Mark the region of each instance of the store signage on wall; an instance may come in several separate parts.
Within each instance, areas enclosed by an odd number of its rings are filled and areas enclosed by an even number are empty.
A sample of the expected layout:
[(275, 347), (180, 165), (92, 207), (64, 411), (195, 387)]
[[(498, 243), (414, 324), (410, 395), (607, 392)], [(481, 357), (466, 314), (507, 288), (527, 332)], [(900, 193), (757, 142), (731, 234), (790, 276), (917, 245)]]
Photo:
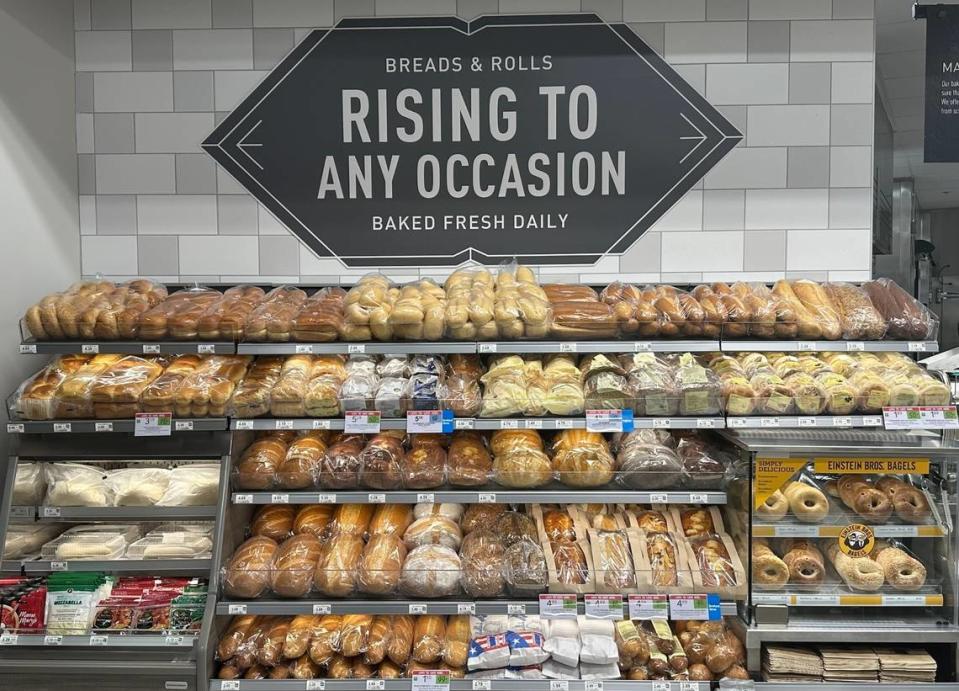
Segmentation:
[(607, 24), (593, 14), (482, 17), (467, 23), (456, 18), (344, 19), (335, 28), (311, 32), (212, 133), (202, 146), (318, 256), (336, 257), (349, 266), (457, 265), (469, 260), (493, 264), (515, 257), (526, 263), (593, 263), (606, 254), (622, 254), (743, 137), (740, 133), (624, 24)]
[(946, 5), (931, 5), (923, 8), (926, 21), (925, 115), (924, 158), (925, 162), (959, 162), (959, 8)]

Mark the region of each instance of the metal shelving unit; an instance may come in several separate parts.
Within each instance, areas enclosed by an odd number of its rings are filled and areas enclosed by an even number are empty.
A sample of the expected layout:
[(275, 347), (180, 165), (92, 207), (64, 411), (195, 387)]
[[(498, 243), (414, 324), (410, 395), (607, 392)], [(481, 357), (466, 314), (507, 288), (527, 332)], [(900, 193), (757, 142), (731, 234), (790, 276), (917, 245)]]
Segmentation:
[(740, 352), (899, 352), (932, 353), (938, 352), (939, 346), (937, 341), (814, 341), (789, 340), (785, 341), (771, 340), (744, 340), (722, 339), (720, 350), (729, 353)]
[[(584, 429), (588, 427), (585, 417), (536, 417), (532, 418), (454, 418), (454, 429), (496, 430), (505, 429), (536, 429), (541, 430)], [(344, 430), (345, 418), (260, 418), (248, 419), (230, 418), (230, 430), (313, 430), (317, 429)], [(727, 425), (724, 417), (633, 417), (634, 429), (724, 429)], [(406, 430), (407, 418), (382, 418), (380, 424), (381, 430)]]
[[(543, 680), (461, 680), (453, 679), (450, 683), (450, 691), (709, 691), (710, 682), (662, 682), (617, 680), (595, 681), (573, 680), (569, 681)], [(412, 679), (378, 680), (330, 680), (214, 680), (210, 682), (209, 691), (412, 691)]]
[(195, 634), (172, 632), (167, 634), (153, 634), (141, 633), (126, 635), (115, 633), (95, 633), (80, 635), (49, 635), (40, 633), (34, 634), (0, 634), (0, 648), (9, 647), (27, 647), (116, 648), (125, 649), (148, 648), (193, 648), (198, 639)]
[(740, 417), (730, 416), (726, 418), (726, 426), (731, 429), (797, 429), (822, 428), (833, 429), (856, 428), (883, 428), (883, 415), (879, 415), (821, 416), (786, 416), (782, 417), (760, 416)]
[(40, 506), (36, 507), (13, 507), (17, 509), (31, 509), (29, 518), (44, 521), (87, 522), (106, 521), (110, 522), (123, 521), (214, 520), (217, 516), (217, 507), (211, 506), (156, 507), (150, 506), (94, 507), (75, 507)]
[[(135, 419), (92, 420), (85, 419), (76, 420), (22, 421), (7, 422), (6, 428), (7, 434), (92, 434), (115, 433), (129, 434), (135, 433)], [(226, 417), (211, 417), (207, 418), (173, 418), (172, 433), (211, 431), (220, 431), (228, 429), (228, 422)]]
[(543, 502), (556, 503), (579, 503), (583, 502), (659, 504), (700, 504), (721, 505), (727, 503), (727, 493), (719, 491), (675, 491), (657, 492), (626, 490), (621, 488), (611, 489), (573, 489), (563, 486), (557, 489), (550, 486), (536, 490), (518, 491), (493, 487), (481, 490), (447, 490), (371, 492), (308, 492), (279, 490), (272, 492), (233, 492), (231, 498), (232, 504), (377, 504), (386, 501), (390, 503), (486, 503), (519, 504)]
[(71, 354), (75, 353), (92, 354), (102, 353), (132, 355), (181, 354), (235, 354), (238, 348), (234, 342), (206, 341), (167, 341), (157, 342), (135, 341), (41, 341), (26, 339), (21, 341), (19, 348), (20, 354)]

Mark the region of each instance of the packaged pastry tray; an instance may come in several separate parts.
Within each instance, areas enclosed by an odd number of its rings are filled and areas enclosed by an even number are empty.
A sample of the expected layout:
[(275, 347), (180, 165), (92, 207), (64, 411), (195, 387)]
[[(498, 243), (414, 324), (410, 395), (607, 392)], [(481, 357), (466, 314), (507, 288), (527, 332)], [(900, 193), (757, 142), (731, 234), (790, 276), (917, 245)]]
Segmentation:
[(128, 543), (125, 536), (119, 533), (101, 532), (88, 532), (83, 534), (63, 535), (45, 544), (41, 550), (41, 559), (46, 560), (114, 560), (122, 558), (126, 550)]
[(126, 551), (126, 558), (136, 560), (165, 559), (196, 559), (209, 558), (212, 548), (212, 540), (202, 532), (186, 530), (175, 531), (171, 530), (160, 533), (153, 533), (129, 545)]

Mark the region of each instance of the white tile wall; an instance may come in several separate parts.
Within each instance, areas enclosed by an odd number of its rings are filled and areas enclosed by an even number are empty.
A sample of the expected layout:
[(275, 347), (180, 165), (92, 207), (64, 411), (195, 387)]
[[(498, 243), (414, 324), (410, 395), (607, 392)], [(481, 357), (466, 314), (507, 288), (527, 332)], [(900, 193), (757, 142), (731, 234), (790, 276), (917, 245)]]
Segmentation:
[[(354, 282), (365, 270), (347, 270), (337, 259), (316, 257), (218, 165), (203, 171), (200, 141), (268, 74), (260, 47), (254, 63), (254, 29), (288, 30), (300, 41), (312, 27), (325, 27), (344, 16), (458, 14), (466, 19), (497, 12), (594, 11), (608, 21), (626, 21), (742, 131), (746, 138), (624, 255), (605, 257), (593, 266), (546, 266), (538, 271), (550, 280), (629, 281), (774, 280), (785, 275), (864, 278), (870, 271), (872, 122), (874, 78), (873, 0), (162, 0), (74, 0), (77, 70), (94, 86), (78, 107), (77, 136), (82, 195), (79, 204), (83, 272), (120, 276), (148, 273), (173, 279)], [(137, 31), (169, 31), (173, 69), (132, 73), (132, 47), (154, 37)], [(444, 278), (449, 269), (423, 269), (422, 275)], [(417, 276), (417, 269), (392, 272), (398, 277)]]

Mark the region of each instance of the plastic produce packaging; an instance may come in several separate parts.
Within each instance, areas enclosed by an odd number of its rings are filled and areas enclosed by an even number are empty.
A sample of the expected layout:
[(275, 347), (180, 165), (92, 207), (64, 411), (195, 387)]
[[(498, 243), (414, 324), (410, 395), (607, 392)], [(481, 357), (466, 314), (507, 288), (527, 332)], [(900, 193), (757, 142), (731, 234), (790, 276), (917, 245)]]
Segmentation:
[(20, 462), (17, 466), (11, 502), (15, 506), (34, 506), (40, 504), (45, 492), (45, 482), (42, 464), (31, 462)]
[(74, 506), (105, 507), (114, 505), (114, 494), (107, 481), (107, 474), (101, 467), (76, 463), (49, 463), (43, 467), (47, 488), (44, 505), (68, 507)]
[(163, 468), (145, 468), (130, 467), (123, 469), (109, 471), (106, 475), (105, 483), (113, 498), (113, 506), (154, 506), (165, 494), (168, 488), (170, 479), (170, 471)]
[(162, 497), (156, 502), (157, 506), (214, 506), (218, 495), (220, 468), (219, 464), (189, 463), (171, 469), (167, 488)]

